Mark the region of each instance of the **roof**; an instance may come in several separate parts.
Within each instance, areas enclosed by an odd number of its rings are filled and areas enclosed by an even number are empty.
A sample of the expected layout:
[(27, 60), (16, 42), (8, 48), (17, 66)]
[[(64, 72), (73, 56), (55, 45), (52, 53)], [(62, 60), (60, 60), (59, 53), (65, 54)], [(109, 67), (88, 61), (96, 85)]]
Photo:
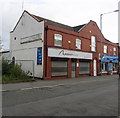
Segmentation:
[(86, 24), (81, 25), (73, 27), (66, 25), (65, 25), (61, 23), (56, 22), (45, 18), (43, 18), (39, 16), (37, 16), (28, 12), (29, 11), (24, 10), (24, 11), (18, 21), (14, 28), (10, 33), (12, 33), (14, 31), (22, 17), (24, 13), (26, 13), (30, 15), (32, 17), (39, 22), (43, 21), (44, 20), (46, 24), (50, 25), (64, 29), (71, 31), (78, 32), (84, 27), (85, 27)]
[(73, 27), (74, 29), (74, 31), (78, 32), (79, 30), (83, 28), (86, 24), (82, 24), (84, 25), (81, 25)]
[(50, 25), (64, 29), (77, 32), (83, 27), (87, 24), (85, 24), (73, 27), (59, 23), (54, 21), (43, 18), (35, 15), (33, 15), (33, 16), (42, 21), (43, 20), (44, 20), (46, 24)]
[[(16, 25), (13, 30), (13, 31), (10, 32), (12, 33), (14, 31), (20, 20), (25, 12), (31, 16), (32, 17), (39, 22), (44, 21), (45, 21), (46, 24), (54, 26), (60, 28), (65, 29), (70, 31), (79, 32), (91, 22), (91, 21), (94, 22), (94, 21), (90, 20), (90, 22), (85, 24), (80, 25), (72, 27), (67, 25), (65, 25), (61, 23), (56, 22), (45, 18), (43, 18), (39, 16), (34, 15), (25, 10), (22, 14)], [(114, 43), (110, 41), (105, 38), (103, 38), (107, 41), (112, 43)], [(97, 22), (95, 22), (95, 23), (96, 23)], [(99, 30), (100, 30), (100, 29), (99, 28)], [(102, 32), (101, 31), (101, 33), (102, 33)], [(103, 35), (103, 37), (104, 37), (104, 36)], [(116, 44), (116, 43), (115, 42), (115, 44)]]
[(5, 50), (0, 53), (9, 53), (11, 51), (7, 50)]

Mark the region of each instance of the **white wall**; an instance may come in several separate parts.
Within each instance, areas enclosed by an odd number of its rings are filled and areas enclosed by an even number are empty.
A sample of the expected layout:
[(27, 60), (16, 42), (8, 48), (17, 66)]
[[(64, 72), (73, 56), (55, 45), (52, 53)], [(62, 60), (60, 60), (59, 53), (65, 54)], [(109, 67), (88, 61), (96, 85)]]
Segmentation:
[(10, 52), (5, 52), (7, 53), (1, 53), (2, 58), (4, 58), (6, 60), (10, 60)]
[[(17, 26), (14, 31), (10, 33), (10, 55), (12, 60), (12, 57), (15, 57), (15, 60), (34, 60), (34, 66), (35, 77), (42, 77), (43, 75), (43, 62), (42, 65), (37, 65), (37, 49), (38, 47), (42, 47), (43, 50), (44, 31), (44, 21), (40, 22), (37, 21), (27, 13), (25, 11), (22, 17), (17, 25)], [(40, 40), (32, 42), (21, 44), (20, 41), (21, 43), (21, 38), (28, 37), (36, 34), (41, 34), (41, 39), (43, 40)], [(32, 61), (20, 61), (23, 63), (24, 67), (29, 70), (30, 69), (32, 71), (30, 68), (32, 68), (33, 66), (31, 62)], [(16, 40), (14, 39), (16, 36)]]

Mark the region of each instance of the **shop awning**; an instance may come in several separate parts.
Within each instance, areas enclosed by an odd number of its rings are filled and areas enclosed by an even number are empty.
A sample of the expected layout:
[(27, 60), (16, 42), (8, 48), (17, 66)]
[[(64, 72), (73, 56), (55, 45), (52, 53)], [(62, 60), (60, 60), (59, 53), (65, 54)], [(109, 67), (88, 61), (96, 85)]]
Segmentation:
[(104, 62), (105, 62), (118, 63), (118, 56), (112, 55), (106, 55), (106, 54), (102, 57), (101, 61)]

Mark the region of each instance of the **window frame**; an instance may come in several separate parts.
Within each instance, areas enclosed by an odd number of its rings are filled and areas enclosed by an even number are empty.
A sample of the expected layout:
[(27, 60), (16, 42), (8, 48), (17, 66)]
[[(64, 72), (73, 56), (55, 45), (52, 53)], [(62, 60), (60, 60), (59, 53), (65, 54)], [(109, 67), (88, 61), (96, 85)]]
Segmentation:
[[(91, 36), (91, 51), (96, 52), (96, 37), (95, 36)], [(95, 39), (93, 40), (93, 39)], [(94, 42), (93, 41), (94, 41)]]
[[(82, 43), (81, 39), (76, 39), (76, 49), (82, 50), (80, 49), (82, 49), (82, 45), (81, 47)], [(78, 41), (79, 41), (79, 42), (78, 43)]]
[(102, 51), (106, 54), (108, 51), (108, 46), (104, 45), (104, 50)]
[(102, 63), (102, 72), (107, 72), (108, 68), (108, 64), (106, 63)]
[(116, 55), (116, 51), (117, 51), (115, 47), (113, 49), (113, 55)]
[[(55, 33), (54, 36), (54, 46), (62, 47), (63, 36), (60, 34)], [(60, 41), (61, 39), (61, 45), (55, 43), (55, 41)], [(60, 39), (55, 37), (60, 36), (62, 38)]]

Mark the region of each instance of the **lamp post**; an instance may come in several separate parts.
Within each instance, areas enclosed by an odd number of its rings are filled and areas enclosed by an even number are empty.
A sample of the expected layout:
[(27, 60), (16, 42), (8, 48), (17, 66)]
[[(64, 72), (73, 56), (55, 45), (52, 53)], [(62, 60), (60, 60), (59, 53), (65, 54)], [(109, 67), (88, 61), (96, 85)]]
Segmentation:
[(108, 14), (120, 11), (118, 10), (113, 10), (115, 11), (108, 12), (101, 14), (100, 15), (100, 28), (101, 32), (100, 39), (100, 57), (101, 61), (100, 66), (101, 76), (102, 74), (102, 16)]

